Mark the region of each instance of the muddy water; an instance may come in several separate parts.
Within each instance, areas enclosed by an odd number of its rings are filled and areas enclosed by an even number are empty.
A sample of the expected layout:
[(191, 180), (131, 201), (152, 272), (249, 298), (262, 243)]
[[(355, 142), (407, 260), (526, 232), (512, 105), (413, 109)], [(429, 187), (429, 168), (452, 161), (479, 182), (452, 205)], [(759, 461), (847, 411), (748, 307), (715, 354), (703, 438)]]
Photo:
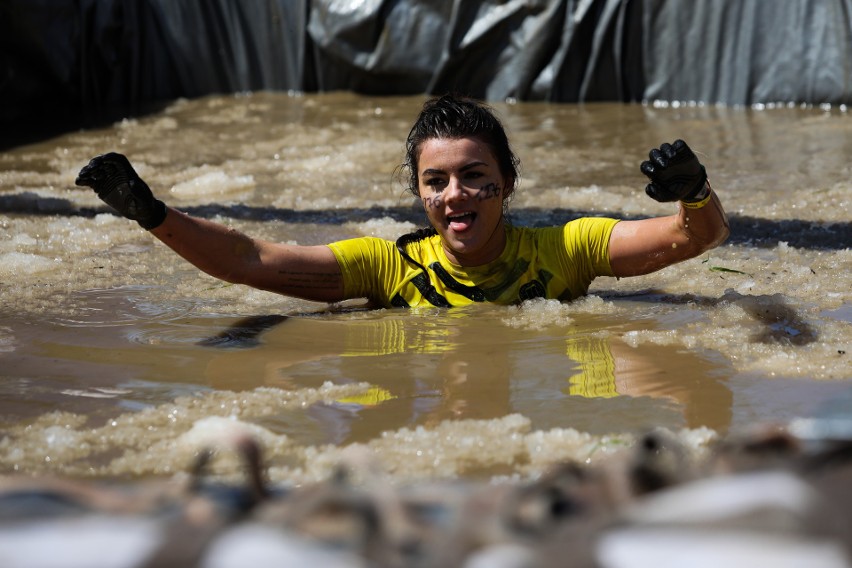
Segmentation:
[[(674, 206), (649, 201), (637, 166), (650, 148), (681, 136), (698, 151), (731, 217), (733, 233), (727, 244), (700, 258), (640, 279), (596, 280), (588, 297), (568, 305), (539, 300), (515, 307), (480, 306), (455, 310), (363, 311), (356, 304), (328, 307), (225, 284), (197, 272), (135, 225), (110, 214), (89, 190), (72, 185), (77, 171), (94, 155), (112, 150), (126, 153), (157, 194), (171, 205), (269, 239), (311, 245), (364, 234), (393, 238), (424, 223), (423, 215), (394, 178), (405, 135), (423, 99), (259, 93), (174, 102), (159, 113), (10, 150), (0, 156), (0, 474), (60, 472), (95, 477), (165, 475), (184, 469), (200, 446), (227, 439), (236, 428), (253, 432), (268, 450), (273, 480), (297, 483), (321, 477), (351, 448), (367, 447), (395, 478), (533, 473), (560, 459), (595, 460), (629, 444), (636, 433), (656, 424), (676, 431), (699, 451), (712, 438), (760, 422), (852, 413), (850, 246), (852, 119), (843, 108), (780, 107), (756, 109), (661, 105), (556, 105), (525, 103), (497, 105), (521, 159), (523, 179), (511, 207), (512, 222), (531, 225), (555, 224), (586, 214), (632, 218), (671, 213)], [(235, 468), (225, 455), (220, 466), (225, 474)]]

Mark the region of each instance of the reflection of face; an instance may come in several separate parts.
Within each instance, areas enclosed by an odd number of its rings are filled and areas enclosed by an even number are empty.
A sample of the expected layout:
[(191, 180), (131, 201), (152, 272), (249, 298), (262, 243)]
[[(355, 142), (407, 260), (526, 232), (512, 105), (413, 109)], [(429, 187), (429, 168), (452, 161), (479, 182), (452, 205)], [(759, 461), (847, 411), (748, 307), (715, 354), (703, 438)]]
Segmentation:
[(450, 261), (458, 265), (475, 266), (485, 264), (499, 257), (505, 245), (505, 230), (502, 213), (503, 199), (507, 194), (506, 180), (502, 177), (496, 159), (488, 146), (476, 138), (448, 139), (428, 139), (422, 146), (418, 164), (418, 191), (430, 222), (441, 236), (445, 252)]

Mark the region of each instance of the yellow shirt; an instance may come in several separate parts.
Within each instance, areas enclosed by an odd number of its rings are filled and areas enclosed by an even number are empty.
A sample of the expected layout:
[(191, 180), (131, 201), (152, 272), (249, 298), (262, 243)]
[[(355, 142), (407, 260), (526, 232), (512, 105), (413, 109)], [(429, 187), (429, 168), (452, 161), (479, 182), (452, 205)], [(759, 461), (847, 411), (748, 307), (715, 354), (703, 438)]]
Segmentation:
[(453, 264), (446, 258), (439, 235), (434, 235), (407, 245), (405, 250), (421, 267), (403, 258), (393, 242), (373, 237), (362, 237), (329, 244), (343, 272), (345, 295), (350, 298), (365, 297), (381, 307), (461, 306), (484, 301), (505, 305), (539, 297), (569, 301), (585, 294), (595, 276), (612, 276), (608, 252), (609, 237), (617, 219), (587, 217), (574, 220), (562, 226), (539, 228), (520, 228), (506, 225), (507, 241), (505, 249), (499, 258), (483, 266), (463, 267)]

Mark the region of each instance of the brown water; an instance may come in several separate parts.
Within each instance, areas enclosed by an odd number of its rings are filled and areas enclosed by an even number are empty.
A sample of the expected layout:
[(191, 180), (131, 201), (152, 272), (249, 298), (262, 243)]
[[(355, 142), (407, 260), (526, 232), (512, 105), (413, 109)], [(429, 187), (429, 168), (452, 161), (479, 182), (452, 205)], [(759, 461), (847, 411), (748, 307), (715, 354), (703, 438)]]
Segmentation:
[(588, 297), (568, 305), (539, 300), (517, 307), (480, 306), (456, 310), (372, 311), (307, 303), (216, 281), (196, 271), (134, 224), (109, 214), (90, 190), (72, 185), (77, 172), (92, 156), (112, 150), (124, 152), (158, 195), (170, 204), (270, 239), (311, 245), (364, 234), (395, 238), (425, 221), (393, 175), (421, 98), (369, 98), (346, 94), (303, 95), (259, 93), (175, 102), (158, 114), (122, 122), (101, 130), (71, 133), (0, 155), (0, 473), (60, 473), (101, 477), (170, 474), (185, 468), (201, 445), (226, 438), (234, 428), (252, 430), (268, 449), (274, 481), (298, 483), (323, 477), (349, 448), (366, 446), (397, 479), (533, 473), (560, 459), (594, 460), (622, 447), (647, 427), (661, 425), (676, 431), (699, 450), (715, 436), (763, 422), (852, 413), (850, 254), (850, 167), (852, 119), (844, 109), (784, 107), (752, 109), (662, 105), (558, 105), (527, 103), (497, 105), (521, 158), (523, 179), (511, 209), (516, 224), (556, 224), (583, 214), (632, 217), (668, 214), (676, 207), (648, 200), (638, 166), (650, 148), (682, 136), (698, 151), (732, 219), (733, 235), (726, 245), (700, 258), (643, 278), (596, 280)]

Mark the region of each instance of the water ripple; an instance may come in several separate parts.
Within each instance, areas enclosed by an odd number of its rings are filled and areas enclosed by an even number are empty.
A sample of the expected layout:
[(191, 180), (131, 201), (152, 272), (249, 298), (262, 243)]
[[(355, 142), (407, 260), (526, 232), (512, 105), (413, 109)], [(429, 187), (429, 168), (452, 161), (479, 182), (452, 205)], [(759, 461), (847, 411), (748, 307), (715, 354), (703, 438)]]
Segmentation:
[(171, 299), (167, 301), (150, 299), (152, 287), (142, 286), (120, 286), (115, 288), (86, 290), (70, 293), (68, 300), (69, 309), (64, 316), (53, 318), (50, 322), (67, 327), (116, 327), (142, 321), (169, 321), (186, 316), (193, 311), (197, 303), (190, 299)]

